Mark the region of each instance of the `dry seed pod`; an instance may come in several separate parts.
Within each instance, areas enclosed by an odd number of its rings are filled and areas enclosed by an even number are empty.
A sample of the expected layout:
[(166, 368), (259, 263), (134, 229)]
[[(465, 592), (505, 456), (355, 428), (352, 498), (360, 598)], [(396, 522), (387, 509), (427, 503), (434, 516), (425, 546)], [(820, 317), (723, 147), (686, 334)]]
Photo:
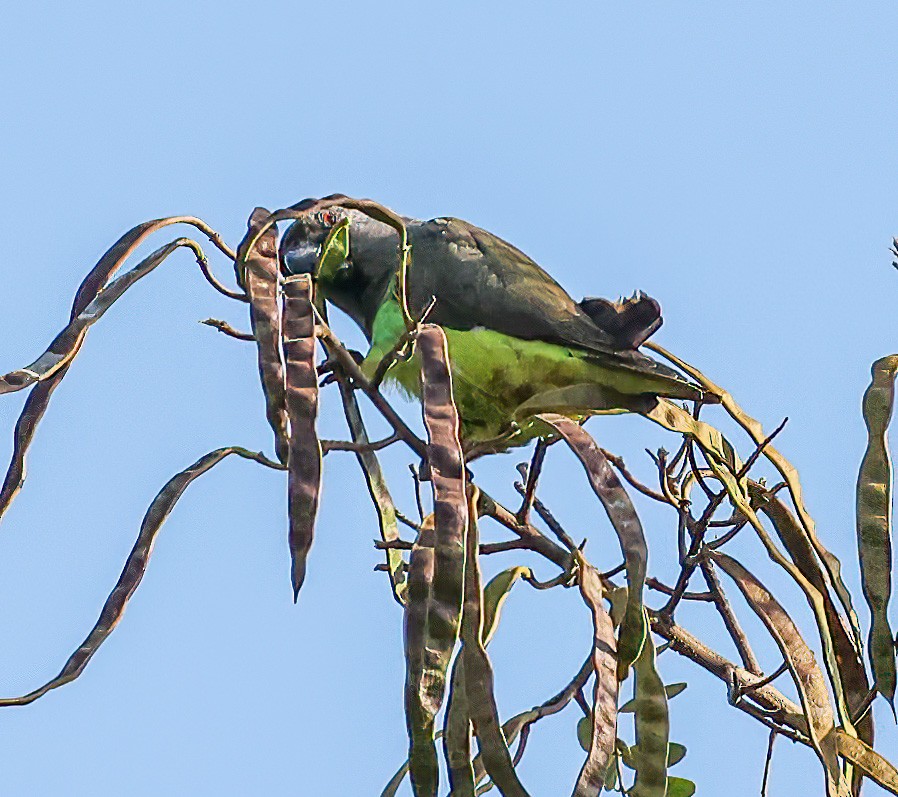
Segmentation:
[[(136, 226), (123, 235), (100, 259), (83, 280), (76, 294), (70, 314), (70, 322), (78, 317), (97, 297), (122, 264), (148, 236), (165, 227), (180, 223), (193, 226), (209, 238), (220, 250), (233, 259), (234, 254), (222, 241), (220, 235), (199, 219), (191, 216), (178, 216), (150, 221)], [(25, 457), (54, 390), (62, 381), (83, 339), (82, 334), (74, 351), (63, 365), (32, 388), (15, 426), (13, 453), (0, 492), (0, 518), (4, 514), (22, 486), (26, 476)]]
[(429, 634), (428, 621), (431, 611), (434, 570), (434, 538), (433, 515), (429, 515), (422, 523), (418, 537), (410, 554), (404, 620), (404, 647), (406, 663), (405, 698), (406, 721), (409, 737), (409, 770), (415, 795), (436, 795), (439, 781), (438, 765), (433, 733), (435, 716), (439, 709), (439, 698), (434, 697), (432, 687), (434, 680), (439, 680), (439, 661), (435, 664), (428, 648)]
[(284, 306), (282, 327), (286, 382), (286, 409), (289, 422), (288, 477), (289, 544), (291, 556), (291, 575), (295, 601), (305, 578), (307, 557), (312, 544), (320, 491), (322, 454), (316, 428), (318, 409), (318, 380), (315, 362), (315, 327), (311, 277), (307, 273), (284, 280)]
[[(749, 480), (749, 495), (753, 504), (770, 520), (794, 564), (820, 592), (839, 670), (850, 712), (856, 717), (868, 695), (870, 688), (864, 666), (855, 646), (849, 629), (825, 586), (825, 580), (817, 554), (799, 522), (784, 502), (756, 482)], [(874, 726), (872, 712), (867, 712), (866, 716), (855, 725), (860, 738), (872, 745), (874, 737)]]
[(574, 797), (590, 797), (598, 793), (604, 784), (605, 776), (613, 754), (616, 736), (618, 687), (616, 642), (612, 620), (603, 603), (604, 590), (597, 571), (581, 557), (579, 569), (579, 587), (582, 598), (591, 610), (593, 618), (593, 640), (592, 659), (595, 672), (595, 681), (593, 693), (592, 732), (588, 754), (575, 785)]
[[(470, 710), (465, 683), (464, 656), (458, 656), (455, 661), (450, 680), (450, 694), (445, 719), (443, 738), (444, 748), (449, 769), (449, 779), (453, 797), (466, 797), (475, 793), (475, 774), (471, 757), (471, 727)], [(500, 572), (488, 583), (483, 592), (483, 624), (481, 635), (484, 647), (488, 646), (498, 626), (502, 608), (511, 590), (521, 577), (530, 575), (530, 568), (518, 566)], [(462, 617), (462, 623), (474, 622), (477, 618)]]
[(250, 216), (247, 233), (237, 249), (237, 269), (243, 276), (250, 301), (250, 319), (258, 350), (258, 366), (266, 404), (266, 414), (275, 436), (275, 448), (278, 459), (286, 464), (288, 451), (287, 432), (287, 415), (285, 399), (285, 379), (281, 356), (280, 339), (281, 313), (278, 294), (279, 272), (277, 253), (277, 229), (271, 226), (250, 251), (249, 244), (270, 214), (265, 208), (257, 207)]
[(71, 362), (79, 349), (86, 333), (125, 292), (131, 286), (154, 270), (171, 254), (179, 248), (186, 247), (192, 250), (200, 263), (204, 261), (203, 252), (197, 243), (187, 238), (179, 238), (155, 251), (134, 268), (110, 282), (99, 294), (82, 309), (56, 337), (44, 353), (27, 367), (18, 369), (0, 377), (0, 394), (21, 390), (50, 377)]
[(593, 490), (602, 503), (618, 537), (626, 568), (628, 587), (628, 600), (624, 619), (621, 625), (618, 646), (618, 677), (621, 681), (626, 677), (629, 666), (638, 657), (647, 634), (642, 598), (646, 574), (648, 550), (641, 524), (630, 499), (595, 440), (578, 424), (566, 417), (554, 414), (543, 414), (536, 417), (555, 429), (566, 441), (585, 469)]
[[(433, 492), (433, 531), (425, 537), (422, 533), (410, 563), (406, 628), (406, 711), (410, 742), (410, 770), (416, 794), (434, 794), (438, 783), (436, 755), (433, 743), (434, 718), (444, 700), (448, 665), (458, 637), (464, 587), (465, 557), (464, 543), (467, 518), (464, 463), (458, 434), (459, 422), (453, 396), (445, 336), (439, 327), (428, 325), (419, 330), (418, 342), (422, 366), (422, 407), (428, 435), (427, 453)], [(429, 572), (431, 576), (426, 591), (423, 582)], [(413, 590), (413, 563), (416, 583)], [(429, 552), (425, 543), (432, 540)]]
[(21, 697), (0, 700), (0, 706), (25, 705), (41, 697), (49, 691), (72, 681), (82, 673), (89, 661), (112, 632), (122, 617), (128, 601), (140, 583), (145, 573), (156, 537), (162, 526), (186, 488), (195, 480), (232, 453), (268, 465), (262, 456), (238, 447), (228, 447), (215, 450), (205, 455), (188, 468), (172, 477), (154, 499), (144, 517), (139, 534), (117, 583), (110, 594), (94, 627), (80, 646), (70, 657), (58, 675), (39, 688)]
[(840, 770), (834, 735), (834, 717), (825, 680), (812, 652), (789, 615), (763, 584), (738, 562), (725, 554), (718, 551), (709, 553), (713, 559), (736, 583), (749, 605), (767, 628), (787, 663), (799, 693), (801, 704), (808, 722), (811, 742), (825, 768), (828, 797), (843, 797), (850, 793)]

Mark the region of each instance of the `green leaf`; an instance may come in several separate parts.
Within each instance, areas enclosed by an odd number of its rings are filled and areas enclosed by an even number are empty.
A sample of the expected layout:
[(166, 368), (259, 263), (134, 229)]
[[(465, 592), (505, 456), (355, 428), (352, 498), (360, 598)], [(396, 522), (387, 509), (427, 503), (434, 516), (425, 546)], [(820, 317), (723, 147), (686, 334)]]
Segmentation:
[(349, 231), (350, 221), (348, 217), (343, 219), (331, 229), (322, 247), (322, 252), (319, 258), (316, 271), (316, 277), (325, 282), (330, 282), (345, 261), (349, 254)]
[(483, 600), (483, 610), (484, 616), (482, 632), (482, 638), (484, 646), (489, 644), (497, 628), (503, 605), (515, 583), (522, 577), (530, 575), (530, 569), (522, 566), (510, 568), (496, 575), (487, 585), (484, 589)]
[(666, 797), (691, 797), (695, 794), (696, 788), (695, 784), (690, 780), (683, 778), (669, 776), (667, 782), (667, 788)]
[(665, 692), (668, 699), (671, 699), (684, 691), (687, 687), (687, 683), (682, 682), (670, 684), (665, 686)]
[(612, 791), (616, 790), (618, 784), (617, 769), (616, 763), (613, 759), (610, 763), (606, 772), (603, 789), (607, 791)]
[(625, 615), (629, 591), (626, 586), (619, 586), (614, 589), (607, 595), (611, 605), (610, 612), (614, 628), (619, 627)]
[(584, 716), (577, 722), (577, 735), (578, 741), (582, 749), (587, 753), (591, 750), (592, 736), (592, 720), (590, 716)]
[(668, 748), (668, 768), (680, 762), (685, 756), (687, 752), (687, 748), (683, 745), (676, 743), (669, 743)]

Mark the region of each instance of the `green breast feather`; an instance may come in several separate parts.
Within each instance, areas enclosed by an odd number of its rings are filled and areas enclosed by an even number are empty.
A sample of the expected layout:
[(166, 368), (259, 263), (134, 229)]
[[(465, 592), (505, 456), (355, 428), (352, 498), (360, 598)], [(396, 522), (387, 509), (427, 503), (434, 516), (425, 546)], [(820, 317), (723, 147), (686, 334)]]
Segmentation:
[[(445, 328), (451, 363), (455, 398), (461, 418), (463, 439), (470, 444), (507, 438), (507, 445), (521, 445), (542, 431), (517, 410), (526, 403), (533, 412), (551, 409), (560, 410), (565, 408), (553, 405), (539, 406), (539, 396), (573, 385), (604, 385), (604, 408), (588, 403), (578, 414), (572, 406), (565, 414), (580, 418), (587, 414), (623, 412), (629, 403), (621, 394), (639, 394), (651, 392), (653, 385), (644, 376), (624, 369), (607, 367), (583, 351), (541, 341), (525, 340), (479, 327), (465, 331)], [(370, 375), (383, 356), (388, 353), (405, 330), (397, 301), (390, 299), (381, 306), (373, 324), (371, 346), (362, 368)], [(410, 396), (419, 396), (420, 364), (414, 358), (408, 362), (396, 364), (388, 373), (388, 381), (398, 385)]]

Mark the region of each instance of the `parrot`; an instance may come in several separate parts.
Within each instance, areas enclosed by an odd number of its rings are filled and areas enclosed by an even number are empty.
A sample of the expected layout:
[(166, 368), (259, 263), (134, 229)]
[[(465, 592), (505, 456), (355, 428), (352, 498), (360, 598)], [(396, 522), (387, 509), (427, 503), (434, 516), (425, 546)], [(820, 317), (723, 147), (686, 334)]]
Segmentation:
[[(639, 351), (639, 347), (662, 325), (660, 303), (642, 292), (616, 302), (590, 296), (577, 303), (547, 272), (520, 250), (494, 234), (461, 219), (446, 217), (423, 220), (404, 217), (412, 257), (407, 274), (407, 304), (414, 316), (428, 308), (425, 321), (442, 326), (447, 340), (454, 396), (460, 419), (460, 438), (466, 448), (489, 452), (507, 450), (546, 434), (545, 426), (533, 418), (538, 412), (553, 411), (581, 420), (592, 415), (648, 410), (659, 397), (703, 401), (711, 397), (670, 368)], [(399, 237), (393, 228), (354, 209), (333, 206), (297, 219), (284, 234), (278, 250), (285, 275), (308, 273), (316, 277), (316, 293), (345, 313), (360, 327), (370, 346), (360, 365), (369, 378), (407, 330), (398, 297)], [(348, 225), (348, 253), (338, 266), (317, 274), (323, 246), (335, 225)], [(420, 397), (420, 368), (412, 359), (394, 364), (385, 378), (411, 397)]]

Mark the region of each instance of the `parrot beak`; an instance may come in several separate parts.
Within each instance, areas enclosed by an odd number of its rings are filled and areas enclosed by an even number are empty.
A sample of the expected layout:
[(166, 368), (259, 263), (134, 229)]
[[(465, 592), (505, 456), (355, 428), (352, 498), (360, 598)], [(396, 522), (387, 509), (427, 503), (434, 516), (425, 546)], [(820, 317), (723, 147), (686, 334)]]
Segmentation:
[(316, 271), (320, 252), (320, 245), (307, 239), (300, 239), (283, 250), (281, 254), (283, 266), (286, 273), (290, 275), (295, 275), (308, 273), (314, 276)]

